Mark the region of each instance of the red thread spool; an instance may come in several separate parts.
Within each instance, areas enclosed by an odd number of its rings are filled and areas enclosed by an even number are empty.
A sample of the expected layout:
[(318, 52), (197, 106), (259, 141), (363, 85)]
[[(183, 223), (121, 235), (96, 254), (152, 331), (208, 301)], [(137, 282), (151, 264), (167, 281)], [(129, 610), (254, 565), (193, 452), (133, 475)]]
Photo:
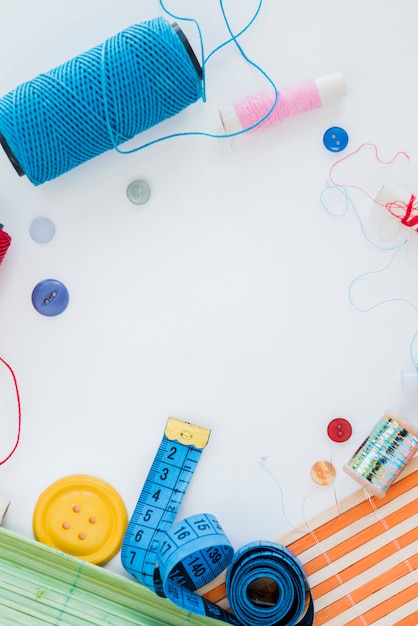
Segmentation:
[(4, 225), (0, 224), (0, 264), (1, 264), (4, 258), (11, 243), (11, 238), (9, 234), (3, 230), (3, 226)]

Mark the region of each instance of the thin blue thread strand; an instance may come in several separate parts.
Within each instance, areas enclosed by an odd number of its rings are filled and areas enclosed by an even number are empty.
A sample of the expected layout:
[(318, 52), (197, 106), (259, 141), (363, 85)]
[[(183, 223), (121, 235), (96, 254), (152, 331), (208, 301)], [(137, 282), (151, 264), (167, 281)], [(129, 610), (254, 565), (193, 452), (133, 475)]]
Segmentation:
[[(395, 246), (389, 247), (383, 247), (372, 241), (368, 236), (363, 225), (361, 218), (345, 186), (333, 185), (327, 180), (327, 185), (322, 191), (320, 195), (320, 200), (322, 208), (331, 216), (340, 219), (346, 216), (351, 209), (359, 224), (362, 233), (367, 242), (380, 251), (388, 252), (393, 252), (389, 261), (384, 267), (378, 270), (368, 271), (361, 274), (354, 278), (351, 282), (348, 289), (348, 297), (351, 304), (358, 312), (369, 312), (385, 304), (402, 302), (409, 305), (418, 316), (418, 309), (411, 301), (406, 298), (391, 298), (380, 301), (366, 308), (362, 308), (355, 303), (352, 296), (352, 290), (355, 284), (366, 276), (382, 273), (390, 267), (396, 256), (408, 242), (407, 238), (401, 243)], [(336, 190), (344, 196), (345, 201), (344, 210), (340, 213), (335, 213), (330, 210), (324, 200), (324, 194), (330, 190)], [(414, 348), (415, 342), (418, 336), (418, 329), (410, 342), (409, 351), (410, 358), (414, 366), (418, 368), (418, 362), (414, 356)]]
[[(366, 241), (375, 248), (382, 251), (392, 251), (398, 249), (399, 245), (386, 247), (378, 244), (370, 239), (365, 229), (360, 216), (354, 204), (345, 187), (337, 185), (334, 185), (327, 181), (327, 186), (322, 191), (320, 195), (320, 200), (322, 208), (331, 216), (338, 219), (346, 217), (351, 209), (356, 218), (362, 233)], [(345, 202), (345, 206), (342, 213), (333, 213), (328, 207), (324, 200), (324, 194), (330, 190), (336, 190), (344, 196)]]
[(222, 14), (231, 37), (227, 40), (218, 46), (205, 58), (202, 30), (198, 22), (193, 18), (180, 16), (172, 12), (167, 9), (163, 0), (158, 0), (162, 9), (166, 14), (174, 19), (181, 21), (189, 22), (195, 25), (197, 29), (200, 44), (202, 63), (203, 84), (202, 91), (204, 100), (206, 97), (206, 65), (209, 58), (226, 45), (234, 41), (245, 61), (255, 68), (270, 84), (273, 88), (275, 95), (274, 100), (269, 110), (258, 120), (250, 126), (233, 133), (223, 134), (212, 133), (201, 131), (192, 131), (172, 133), (144, 143), (131, 149), (123, 150), (115, 142), (113, 145), (114, 150), (121, 154), (127, 155), (135, 153), (157, 144), (171, 139), (197, 136), (218, 139), (232, 138), (243, 134), (260, 126), (272, 113), (277, 103), (279, 96), (279, 92), (272, 78), (257, 64), (250, 59), (238, 43), (237, 38), (243, 34), (252, 24), (260, 12), (264, 0), (259, 0), (257, 8), (251, 19), (243, 29), (236, 35), (232, 32), (224, 9), (222, 0), (219, 0)]
[(236, 34), (234, 34), (231, 28), (224, 8), (223, 1), (219, 0), (220, 2), (220, 7), (223, 18), (228, 31), (230, 35), (230, 38), (221, 44), (214, 48), (211, 52), (205, 59), (205, 65), (211, 57), (224, 47), (230, 44), (230, 43), (234, 43), (238, 48), (241, 54), (248, 62), (252, 64), (252, 63), (248, 58), (246, 54), (238, 42), (239, 37), (247, 31), (251, 27), (255, 20), (258, 16), (262, 8), (263, 0), (259, 0), (259, 2), (255, 12), (252, 17), (246, 25)]
[(223, 5), (223, 0), (220, 0), (220, 7), (228, 31), (231, 37), (228, 41), (214, 49), (213, 54), (227, 44), (233, 42), (246, 62), (260, 72), (263, 77), (269, 82), (273, 89), (275, 95), (273, 103), (267, 113), (253, 125), (242, 130), (245, 132), (259, 126), (273, 111), (277, 103), (279, 96), (277, 88), (274, 82), (261, 66), (252, 61), (245, 52), (238, 40), (239, 37), (249, 29), (261, 11), (263, 0), (259, 0), (259, 2), (256, 10), (252, 17), (245, 27), (236, 35), (233, 33)]
[(238, 38), (248, 30), (260, 13), (263, 4), (263, 0), (259, 0), (257, 7), (253, 15), (247, 24), (235, 35), (230, 26), (223, 4), (223, 0), (219, 0), (221, 12), (230, 37), (225, 41), (211, 51), (207, 57), (205, 57), (202, 31), (197, 21), (192, 18), (187, 18), (176, 15), (167, 9), (163, 0), (159, 0), (161, 8), (166, 14), (175, 19), (192, 22), (196, 25), (200, 42), (202, 62), (202, 69), (204, 77), (204, 94), (206, 90), (205, 78), (206, 74), (206, 65), (210, 58), (227, 45), (234, 43), (238, 49), (241, 55), (248, 64), (256, 69), (269, 83), (272, 87), (275, 95), (274, 100), (269, 110), (258, 120), (253, 124), (241, 130), (231, 133), (218, 134), (198, 131), (193, 131), (182, 133), (175, 133), (152, 141), (135, 148), (131, 152), (135, 152), (161, 141), (177, 137), (192, 136), (201, 136), (218, 139), (229, 138), (233, 138), (255, 129), (261, 125), (271, 114), (276, 106), (279, 98), (279, 92), (274, 81), (262, 67), (250, 59), (238, 42)]
[[(272, 112), (280, 95), (273, 81), (263, 69), (248, 57), (237, 40), (252, 24), (260, 12), (262, 0), (258, 2), (257, 9), (248, 23), (236, 36), (232, 31), (221, 0), (219, 5), (231, 38), (212, 51), (205, 60), (202, 32), (198, 22), (192, 18), (178, 18), (165, 9), (164, 2), (160, 0), (161, 6), (169, 15), (195, 24), (199, 35), (202, 59), (202, 81), (182, 42), (169, 23), (160, 18), (132, 26), (85, 53), (21, 86), (0, 99), (0, 128), (17, 162), (33, 184), (38, 185), (57, 177), (75, 167), (112, 148), (122, 154), (130, 154), (169, 139), (190, 136), (199, 136), (223, 139), (240, 135), (259, 126)], [(173, 133), (144, 143), (131, 149), (123, 150), (119, 145), (174, 115), (201, 98), (205, 99), (205, 68), (207, 60), (221, 48), (231, 42), (235, 44), (246, 62), (258, 70), (274, 88), (275, 98), (270, 110), (251, 126), (233, 133), (221, 134), (198, 131)]]
[(203, 79), (203, 91), (202, 98), (205, 103), (206, 99), (206, 89), (205, 66), (205, 60), (204, 43), (201, 28), (197, 20), (193, 18), (176, 15), (167, 9), (163, 0), (160, 0), (160, 6), (165, 13), (172, 18), (177, 20), (191, 23), (195, 26), (198, 33), (199, 42), (200, 46), (200, 52), (202, 73)]
[[(369, 312), (383, 305), (391, 303), (398, 303), (402, 302), (411, 307), (418, 317), (418, 309), (409, 299), (401, 297), (397, 298), (391, 298), (380, 301), (366, 308), (363, 308), (355, 304), (351, 293), (355, 283), (367, 276), (382, 273), (390, 267), (396, 256), (406, 244), (407, 240), (400, 244), (392, 255), (388, 263), (382, 269), (362, 273), (351, 281), (348, 290), (349, 300), (353, 307), (360, 312)], [(416, 339), (418, 335), (418, 329), (414, 334), (409, 347), (409, 352), (410, 358), (415, 367), (418, 367), (418, 362), (414, 356), (414, 347)]]
[(369, 307), (364, 308), (359, 306), (355, 304), (351, 295), (352, 288), (354, 287), (354, 284), (367, 276), (380, 274), (387, 270), (392, 264), (396, 256), (408, 241), (406, 240), (395, 250), (391, 257), (389, 261), (384, 267), (377, 270), (373, 270), (362, 273), (352, 280), (350, 284), (348, 289), (349, 299), (354, 308), (361, 312), (368, 312), (373, 310), (384, 304), (391, 302), (405, 302), (411, 305), (411, 306), (418, 315), (418, 310), (410, 301), (405, 298), (392, 298), (383, 300), (378, 302), (374, 304)]

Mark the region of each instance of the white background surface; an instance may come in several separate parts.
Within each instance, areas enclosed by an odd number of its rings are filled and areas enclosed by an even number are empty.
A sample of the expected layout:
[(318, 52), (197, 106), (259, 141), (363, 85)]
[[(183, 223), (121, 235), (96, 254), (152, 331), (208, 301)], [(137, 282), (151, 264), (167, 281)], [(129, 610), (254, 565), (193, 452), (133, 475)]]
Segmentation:
[[(389, 166), (378, 165), (372, 149), (366, 149), (334, 171), (338, 182), (362, 186), (373, 196), (389, 180), (417, 194), (418, 131), (416, 105), (416, 7), (410, 0), (338, 1), (266, 0), (258, 18), (240, 42), (248, 55), (282, 87), (337, 71), (346, 78), (347, 98), (293, 118), (268, 131), (234, 141), (189, 137), (161, 143), (130, 156), (108, 153), (38, 188), (18, 177), (4, 153), (0, 153), (0, 220), (14, 240), (0, 269), (0, 354), (15, 369), (22, 399), (22, 433), (20, 447), (9, 462), (0, 467), (0, 496), (12, 501), (4, 526), (31, 538), (32, 512), (39, 494), (54, 481), (69, 474), (88, 473), (108, 481), (120, 492), (131, 514), (170, 415), (211, 428), (213, 432), (180, 511), (181, 516), (207, 511), (216, 515), (236, 548), (254, 539), (273, 539), (359, 488), (341, 469), (388, 407), (418, 425), (416, 396), (404, 396), (400, 384), (400, 368), (411, 365), (408, 348), (418, 323), (416, 311), (406, 303), (387, 304), (362, 314), (350, 304), (346, 290), (357, 275), (386, 266), (391, 254), (376, 250), (366, 241), (353, 214), (336, 220), (321, 208), (320, 197), (333, 162), (368, 141), (376, 144), (384, 161), (402, 149), (410, 155)], [(90, 48), (133, 23), (162, 15), (157, 1), (105, 0), (24, 3), (3, 0), (0, 27), (0, 94)], [(231, 45), (214, 57), (207, 67), (207, 103), (198, 102), (174, 118), (146, 133), (146, 139), (189, 130), (222, 133), (217, 109), (268, 87), (262, 76), (246, 64), (236, 48)], [(408, 298), (417, 307), (418, 235), (404, 228), (389, 245), (411, 238), (386, 272), (361, 282), (352, 294), (362, 308), (389, 298)], [(201, 3), (172, 0), (170, 10), (199, 20), (207, 52), (228, 38), (217, 0)], [(70, 291), (70, 306), (61, 316), (47, 319), (31, 307), (32, 288), (45, 277), (63, 281)], [(0, 381), (0, 450), (2, 459), (14, 443), (16, 415), (10, 376), (2, 366)], [(369, 237), (382, 246), (387, 215), (360, 192), (351, 194)], [(322, 135), (333, 124), (346, 128), (351, 140), (345, 152), (337, 156), (324, 149)], [(319, 459), (332, 460), (338, 472), (334, 487), (317, 487), (310, 478), (311, 465)], [(355, 433), (347, 443), (334, 445), (325, 434), (328, 422), (339, 415), (350, 419)], [(51, 218), (57, 231), (49, 245), (36, 244), (29, 236), (29, 224), (39, 215)], [(255, 1), (229, 2), (224, 5), (235, 32), (245, 26), (257, 6)], [(125, 198), (128, 183), (143, 178), (152, 188), (151, 201), (140, 208)], [(190, 23), (182, 26), (196, 50), (197, 39)], [(118, 556), (107, 567), (123, 573)], [(145, 143), (141, 135), (131, 145)]]

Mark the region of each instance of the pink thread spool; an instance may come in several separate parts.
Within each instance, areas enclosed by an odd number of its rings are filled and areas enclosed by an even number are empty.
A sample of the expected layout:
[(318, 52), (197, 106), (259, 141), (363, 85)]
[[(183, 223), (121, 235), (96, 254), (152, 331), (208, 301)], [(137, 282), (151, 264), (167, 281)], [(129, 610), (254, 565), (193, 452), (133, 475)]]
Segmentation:
[(404, 190), (397, 185), (391, 182), (384, 185), (380, 190), (374, 200), (378, 204), (385, 207), (391, 215), (400, 221), (400, 223), (418, 232), (418, 202), (416, 196)]
[[(343, 77), (340, 73), (334, 73), (312, 80), (307, 80), (292, 86), (280, 90), (278, 99), (270, 115), (252, 130), (264, 129), (275, 125), (287, 118), (320, 107), (324, 104), (342, 97), (346, 95), (346, 89)], [(227, 134), (231, 134), (239, 132), (254, 125), (267, 114), (274, 104), (275, 98), (275, 92), (262, 94), (256, 94), (230, 106), (225, 107), (219, 110), (222, 123)]]

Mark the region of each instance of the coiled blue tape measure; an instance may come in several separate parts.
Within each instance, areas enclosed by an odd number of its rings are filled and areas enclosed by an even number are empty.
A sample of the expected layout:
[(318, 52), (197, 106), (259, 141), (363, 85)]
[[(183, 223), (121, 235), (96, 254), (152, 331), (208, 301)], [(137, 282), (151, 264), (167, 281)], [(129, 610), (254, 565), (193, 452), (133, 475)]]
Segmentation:
[[(208, 443), (211, 430), (169, 417), (164, 434), (125, 534), (121, 552), (122, 563), (125, 569), (141, 583), (185, 610), (238, 626), (312, 626), (314, 613), (312, 596), (302, 566), (293, 554), (283, 546), (270, 542), (253, 542), (235, 552), (216, 517), (207, 513), (195, 515), (175, 524), (175, 518), (203, 449)], [(197, 594), (197, 590), (210, 582), (227, 568), (227, 595), (233, 614)], [(274, 589), (266, 592), (266, 582)]]

